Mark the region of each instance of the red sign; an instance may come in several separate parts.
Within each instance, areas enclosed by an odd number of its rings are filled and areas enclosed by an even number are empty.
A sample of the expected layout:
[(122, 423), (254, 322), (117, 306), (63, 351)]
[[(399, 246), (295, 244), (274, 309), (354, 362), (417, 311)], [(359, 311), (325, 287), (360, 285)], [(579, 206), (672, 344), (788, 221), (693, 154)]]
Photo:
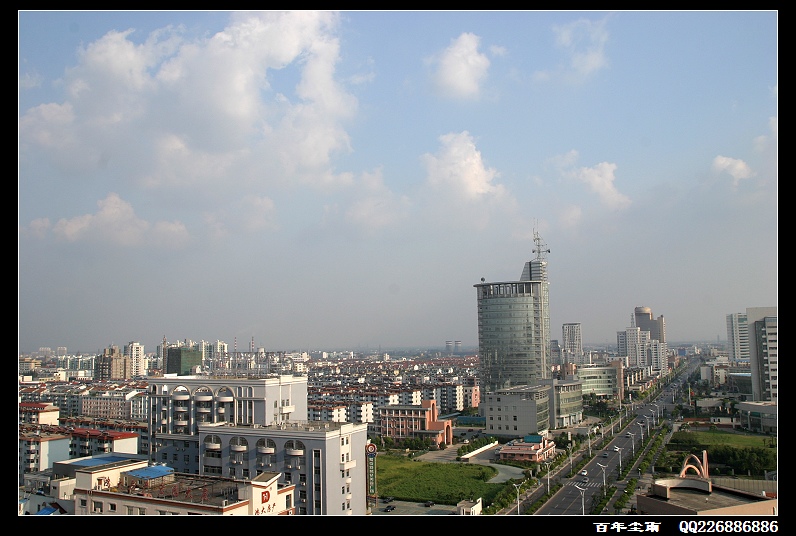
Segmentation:
[(269, 501), (270, 497), (270, 493), (267, 489), (266, 491), (263, 491), (262, 494), (261, 498), (262, 498), (261, 502), (265, 503)]

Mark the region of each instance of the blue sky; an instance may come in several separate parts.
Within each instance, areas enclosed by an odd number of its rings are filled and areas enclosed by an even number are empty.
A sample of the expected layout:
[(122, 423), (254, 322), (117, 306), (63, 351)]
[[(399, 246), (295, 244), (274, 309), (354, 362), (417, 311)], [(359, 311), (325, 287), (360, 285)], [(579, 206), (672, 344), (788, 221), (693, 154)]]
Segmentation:
[(64, 345), (74, 354), (137, 341), (153, 352), (160, 340), (222, 340), (245, 351), (251, 342), (273, 351), (444, 346), (446, 339), (477, 346), (476, 283), (516, 280), (532, 255), (534, 229), (547, 243), (552, 338), (561, 339), (561, 324), (580, 321), (586, 344), (613, 344), (638, 305), (665, 317), (668, 342), (726, 339), (725, 315), (777, 304), (777, 26), (777, 11), (259, 12), (156, 12), (19, 11), (19, 153), (18, 216), (20, 353)]

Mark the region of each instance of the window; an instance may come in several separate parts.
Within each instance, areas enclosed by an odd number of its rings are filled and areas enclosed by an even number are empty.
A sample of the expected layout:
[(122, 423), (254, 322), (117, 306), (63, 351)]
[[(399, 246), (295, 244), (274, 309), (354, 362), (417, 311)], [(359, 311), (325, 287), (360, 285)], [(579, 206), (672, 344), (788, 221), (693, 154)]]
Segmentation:
[(109, 511), (112, 512), (116, 512), (117, 508), (117, 505), (114, 503), (109, 503)]
[(127, 512), (127, 515), (135, 515), (136, 513), (136, 508), (135, 508), (131, 506), (127, 506), (126, 508)]

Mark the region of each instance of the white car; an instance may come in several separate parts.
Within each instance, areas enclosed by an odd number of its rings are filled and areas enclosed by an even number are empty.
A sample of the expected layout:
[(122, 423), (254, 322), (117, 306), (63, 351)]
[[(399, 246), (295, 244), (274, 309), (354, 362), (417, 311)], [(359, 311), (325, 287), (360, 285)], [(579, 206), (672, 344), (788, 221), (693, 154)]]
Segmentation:
[(588, 473), (586, 469), (585, 469), (581, 471), (580, 470), (580, 475), (585, 476), (587, 476)]
[(619, 452), (620, 450), (621, 449), (617, 446), (614, 446), (613, 450), (616, 452)]

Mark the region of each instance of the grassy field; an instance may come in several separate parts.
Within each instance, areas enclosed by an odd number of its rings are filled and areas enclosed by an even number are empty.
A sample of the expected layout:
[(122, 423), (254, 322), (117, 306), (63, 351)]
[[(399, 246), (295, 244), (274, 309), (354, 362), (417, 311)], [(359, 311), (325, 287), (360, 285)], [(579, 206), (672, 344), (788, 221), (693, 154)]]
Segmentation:
[(678, 432), (674, 434), (673, 441), (680, 434), (688, 434), (688, 437), (694, 438), (699, 443), (705, 445), (725, 445), (738, 448), (744, 448), (757, 447), (762, 448), (767, 447), (771, 439), (769, 436), (745, 434), (720, 430), (707, 430), (701, 431)]
[(505, 484), (490, 484), (486, 482), (497, 473), (495, 469), (484, 465), (453, 463), (440, 463), (417, 461), (404, 456), (379, 453), (376, 460), (376, 480), (379, 497), (392, 496), (399, 500), (420, 502), (432, 500), (439, 504), (456, 505), (460, 500), (481, 498), (489, 505), (495, 496), (505, 488)]

